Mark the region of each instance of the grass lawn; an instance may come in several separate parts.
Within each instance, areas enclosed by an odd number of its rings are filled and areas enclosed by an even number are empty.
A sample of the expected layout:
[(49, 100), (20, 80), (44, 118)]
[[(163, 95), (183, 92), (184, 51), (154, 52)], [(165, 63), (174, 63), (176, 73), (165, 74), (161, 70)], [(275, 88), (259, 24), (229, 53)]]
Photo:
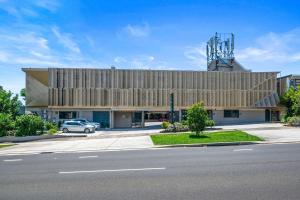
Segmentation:
[(151, 138), (154, 144), (157, 145), (162, 145), (183, 144), (188, 144), (205, 143), (226, 142), (231, 142), (252, 141), (262, 141), (262, 139), (258, 137), (254, 136), (238, 130), (234, 131), (222, 131), (218, 132), (206, 133), (201, 134), (198, 136), (194, 133), (189, 132), (173, 134), (152, 135)]
[(0, 148), (9, 147), (9, 146), (13, 146), (15, 144), (0, 144)]

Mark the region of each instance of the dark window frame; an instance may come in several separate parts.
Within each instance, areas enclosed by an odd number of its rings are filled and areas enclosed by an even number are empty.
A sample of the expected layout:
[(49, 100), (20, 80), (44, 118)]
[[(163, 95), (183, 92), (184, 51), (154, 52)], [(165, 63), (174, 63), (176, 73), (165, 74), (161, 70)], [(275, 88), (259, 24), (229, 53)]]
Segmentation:
[(73, 119), (77, 117), (77, 112), (75, 111), (59, 111), (59, 119)]
[(239, 118), (240, 114), (239, 110), (224, 110), (224, 118)]

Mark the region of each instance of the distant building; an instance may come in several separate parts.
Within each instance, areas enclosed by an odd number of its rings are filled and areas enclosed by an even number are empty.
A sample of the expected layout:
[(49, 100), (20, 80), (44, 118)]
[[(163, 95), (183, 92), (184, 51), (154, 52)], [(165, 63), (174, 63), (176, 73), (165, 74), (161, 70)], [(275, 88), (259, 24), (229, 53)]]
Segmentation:
[(280, 96), (283, 95), (292, 85), (294, 88), (298, 88), (296, 87), (300, 86), (300, 75), (291, 74), (291, 75), (284, 76), (277, 79), (277, 91)]

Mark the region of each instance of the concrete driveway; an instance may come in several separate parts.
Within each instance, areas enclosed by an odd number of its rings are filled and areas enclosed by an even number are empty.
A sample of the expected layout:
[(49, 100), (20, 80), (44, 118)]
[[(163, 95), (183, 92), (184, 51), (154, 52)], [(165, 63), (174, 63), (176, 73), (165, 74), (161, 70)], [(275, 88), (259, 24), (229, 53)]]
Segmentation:
[(29, 142), (23, 143), (19, 143), (14, 146), (5, 148), (0, 150), (0, 155), (8, 155), (29, 154), (33, 154), (55, 152), (77, 152), (94, 151), (109, 150), (130, 149), (134, 149), (149, 148), (153, 147), (153, 143), (149, 136), (141, 136), (139, 137), (129, 137), (115, 138), (93, 139), (87, 139), (89, 138), (81, 139), (58, 140), (46, 141), (48, 140), (42, 141)]
[(280, 123), (262, 123), (258, 124), (254, 124), (236, 125), (231, 125), (217, 126), (217, 128), (221, 128), (225, 130), (233, 129), (237, 129), (242, 130), (250, 134), (258, 136), (265, 139), (267, 143), (268, 141), (269, 143), (294, 142), (300, 142), (300, 127), (287, 127)]

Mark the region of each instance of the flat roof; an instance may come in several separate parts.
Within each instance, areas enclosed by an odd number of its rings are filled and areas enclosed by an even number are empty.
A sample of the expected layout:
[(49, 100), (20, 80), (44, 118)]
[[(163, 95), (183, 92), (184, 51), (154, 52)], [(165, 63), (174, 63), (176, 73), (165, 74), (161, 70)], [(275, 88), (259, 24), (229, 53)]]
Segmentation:
[(32, 71), (48, 71), (49, 68), (21, 68), (23, 72)]
[(247, 71), (215, 71), (189, 70), (185, 70), (177, 69), (179, 70), (171, 69), (135, 69), (117, 68), (95, 68), (73, 67), (53, 67), (49, 67), (47, 68), (22, 68), (22, 71), (26, 72), (29, 71), (47, 71), (50, 69), (76, 69), (101, 70), (118, 70), (143, 71), (172, 71), (174, 72), (178, 71), (183, 72), (235, 72), (252, 73), (281, 73), (278, 71), (263, 71), (259, 72)]
[(289, 77), (299, 77), (300, 79), (300, 74), (290, 74), (285, 76), (279, 77), (277, 78), (280, 79), (281, 79)]

